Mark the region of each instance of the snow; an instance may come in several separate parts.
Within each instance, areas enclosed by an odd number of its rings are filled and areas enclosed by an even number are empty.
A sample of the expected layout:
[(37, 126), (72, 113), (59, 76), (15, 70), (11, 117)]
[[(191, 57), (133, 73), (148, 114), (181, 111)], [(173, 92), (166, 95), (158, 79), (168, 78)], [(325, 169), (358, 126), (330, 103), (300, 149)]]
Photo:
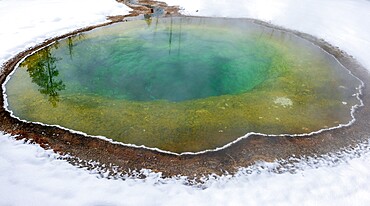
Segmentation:
[[(159, 174), (146, 171), (150, 176), (144, 180), (129, 178), (124, 181), (102, 178), (96, 172), (74, 167), (65, 161), (58, 159), (58, 155), (37, 145), (17, 141), (10, 135), (0, 133), (0, 205), (266, 205), (367, 205), (370, 199), (370, 140), (354, 149), (321, 157), (297, 159), (296, 164), (290, 166), (281, 174), (274, 173), (280, 162), (270, 163), (261, 162), (250, 168), (243, 168), (235, 177), (225, 176), (207, 181), (205, 189), (184, 185), (182, 178), (161, 179)], [(370, 68), (370, 1), (360, 0), (303, 0), (297, 1), (287, 0), (165, 0), (170, 4), (176, 4), (184, 8), (183, 13), (192, 15), (258, 18), (278, 25), (312, 34), (328, 41), (344, 50), (359, 60), (365, 67)], [(127, 7), (112, 0), (16, 0), (0, 0), (0, 64), (19, 52), (48, 38), (65, 33), (84, 26), (105, 22), (107, 15), (124, 14), (129, 11)]]
[(10, 58), (19, 52), (38, 43), (42, 42), (46, 39), (67, 33), (76, 29), (101, 23), (107, 22), (107, 16), (128, 14), (131, 9), (123, 4), (119, 4), (114, 0), (95, 0), (92, 2), (88, 0), (27, 0), (2, 0), (0, 3), (0, 9), (1, 13), (0, 24), (1, 28), (0, 33), (0, 62), (2, 64), (6, 60)]
[[(293, 170), (282, 174), (270, 173), (278, 164), (261, 163), (253, 167), (240, 171), (236, 177), (225, 176), (218, 179), (208, 181), (205, 189), (183, 185), (182, 179), (161, 179), (159, 174), (151, 173), (147, 179), (143, 180), (136, 179), (116, 180), (101, 178), (93, 172), (89, 172), (83, 169), (79, 169), (62, 160), (57, 159), (58, 155), (51, 151), (45, 150), (37, 145), (25, 144), (21, 141), (15, 141), (10, 135), (1, 135), (0, 140), (0, 205), (192, 205), (261, 205), (265, 204), (284, 205), (288, 204), (297, 205), (315, 205), (319, 204), (328, 205), (362, 205), (370, 201), (370, 177), (369, 166), (365, 164), (370, 162), (369, 143), (363, 144), (356, 149), (348, 152), (346, 157), (338, 157), (334, 155), (316, 159), (313, 158), (299, 161), (290, 167), (297, 170), (292, 175)], [(361, 157), (352, 159), (358, 152), (362, 153)], [(247, 169), (252, 173), (247, 175)]]

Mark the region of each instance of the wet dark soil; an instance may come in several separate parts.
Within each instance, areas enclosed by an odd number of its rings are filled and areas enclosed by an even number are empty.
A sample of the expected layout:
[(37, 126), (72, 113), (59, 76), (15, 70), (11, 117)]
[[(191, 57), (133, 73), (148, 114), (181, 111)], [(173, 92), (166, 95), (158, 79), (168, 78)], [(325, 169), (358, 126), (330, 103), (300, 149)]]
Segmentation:
[[(252, 135), (222, 150), (193, 155), (172, 155), (142, 148), (135, 148), (113, 143), (108, 141), (75, 133), (56, 127), (24, 122), (12, 117), (4, 107), (4, 96), (0, 96), (0, 130), (13, 135), (18, 139), (29, 139), (47, 149), (52, 149), (57, 153), (70, 155), (69, 161), (73, 164), (89, 166), (88, 161), (92, 160), (107, 165), (114, 165), (116, 170), (125, 173), (135, 170), (150, 169), (156, 172), (162, 172), (164, 176), (186, 175), (191, 177), (212, 174), (235, 173), (239, 168), (251, 165), (258, 161), (273, 161), (277, 159), (286, 159), (292, 156), (319, 156), (331, 152), (337, 152), (344, 148), (351, 148), (369, 138), (370, 130), (370, 95), (370, 89), (364, 85), (362, 97), (364, 105), (355, 112), (356, 121), (353, 125), (325, 132), (307, 137), (288, 137)], [(54, 41), (102, 26), (121, 21), (126, 21), (129, 17), (144, 14), (148, 18), (157, 11), (161, 11), (161, 15), (178, 15), (178, 7), (169, 7), (163, 3), (146, 0), (132, 3), (128, 0), (119, 0), (135, 10), (129, 15), (109, 17), (110, 22), (81, 29), (61, 36), (46, 40), (45, 42), (20, 53), (5, 63), (2, 67), (2, 72), (0, 76), (0, 83), (3, 84), (6, 78), (20, 60), (34, 51), (47, 45)], [(310, 35), (274, 26), (257, 20), (252, 20), (257, 23), (294, 33), (299, 36), (312, 42), (334, 56), (356, 76), (366, 83), (370, 81), (370, 76), (367, 70), (352, 57), (339, 49), (322, 40)]]

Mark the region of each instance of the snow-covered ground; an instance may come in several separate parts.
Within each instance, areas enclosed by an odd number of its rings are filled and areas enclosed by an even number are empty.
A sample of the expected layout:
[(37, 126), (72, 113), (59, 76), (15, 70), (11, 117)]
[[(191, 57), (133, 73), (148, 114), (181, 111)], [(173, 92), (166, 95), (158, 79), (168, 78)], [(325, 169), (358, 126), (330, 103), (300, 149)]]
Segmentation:
[[(146, 180), (130, 179), (125, 181), (100, 178), (97, 174), (73, 167), (65, 161), (57, 159), (57, 155), (50, 151), (46, 151), (36, 145), (25, 144), (6, 134), (0, 134), (0, 205), (267, 205), (368, 205), (370, 201), (370, 161), (369, 142), (359, 146), (356, 150), (341, 153), (339, 159), (335, 156), (329, 156), (316, 160), (310, 159), (299, 162), (296, 166), (299, 170), (295, 174), (288, 173), (279, 174), (268, 172), (275, 164), (260, 163), (268, 169), (251, 168), (253, 172), (247, 175), (242, 171), (235, 177), (223, 177), (218, 180), (212, 180), (207, 183), (207, 190), (183, 185), (181, 180), (176, 179), (162, 180), (152, 172)], [(215, 0), (165, 0), (170, 4), (182, 5), (185, 14), (213, 16), (244, 17), (258, 18), (278, 25), (312, 34), (322, 38), (343, 49), (356, 58), (366, 67), (370, 69), (370, 1), (363, 0)], [(105, 16), (128, 13), (129, 8), (112, 0), (0, 0), (0, 64), (19, 52), (42, 41), (47, 38), (85, 26), (106, 21)]]
[(48, 38), (67, 33), (76, 29), (100, 23), (106, 22), (106, 16), (112, 15), (127, 14), (131, 9), (124, 5), (118, 3), (114, 0), (29, 0), (0, 0), (0, 47), (0, 64), (17, 53), (27, 48), (43, 41)]

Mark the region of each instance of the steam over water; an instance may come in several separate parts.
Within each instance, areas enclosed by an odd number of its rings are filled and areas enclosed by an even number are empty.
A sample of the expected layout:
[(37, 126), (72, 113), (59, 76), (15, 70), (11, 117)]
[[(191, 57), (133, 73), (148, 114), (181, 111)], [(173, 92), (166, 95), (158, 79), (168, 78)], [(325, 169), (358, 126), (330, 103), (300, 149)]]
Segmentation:
[(94, 135), (100, 135), (128, 144), (142, 145), (176, 153), (189, 152), (198, 152), (221, 147), (251, 132), (267, 134), (307, 134), (348, 124), (352, 121), (351, 111), (354, 106), (362, 104), (357, 96), (362, 82), (344, 68), (330, 55), (310, 42), (285, 31), (257, 24), (249, 20), (212, 18), (176, 17), (172, 18), (158, 18), (115, 24), (61, 40), (39, 51), (25, 59), (10, 79), (6, 86), (9, 108), (15, 116), (25, 120), (60, 126)]

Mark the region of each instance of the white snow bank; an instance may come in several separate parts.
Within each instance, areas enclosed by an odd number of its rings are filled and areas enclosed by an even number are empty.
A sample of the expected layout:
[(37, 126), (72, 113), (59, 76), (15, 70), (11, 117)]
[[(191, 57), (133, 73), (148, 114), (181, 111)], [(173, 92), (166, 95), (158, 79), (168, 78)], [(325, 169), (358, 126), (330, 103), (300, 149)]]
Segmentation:
[[(250, 169), (253, 173), (247, 175), (245, 171), (240, 173), (235, 177), (224, 177), (219, 180), (210, 180), (207, 184), (207, 190), (183, 185), (182, 181), (173, 179), (161, 180), (159, 175), (153, 173), (145, 180), (128, 179), (124, 181), (106, 179), (85, 170), (76, 168), (64, 161), (57, 159), (57, 155), (50, 151), (46, 151), (36, 145), (24, 144), (20, 141), (16, 141), (8, 135), (0, 135), (0, 205), (121, 205), (254, 205), (337, 205), (366, 205), (370, 200), (370, 177), (369, 166), (363, 163), (370, 162), (369, 143), (348, 154), (352, 156), (359, 151), (363, 153), (361, 158), (344, 161), (334, 156), (318, 159), (308, 159), (308, 163), (299, 162), (293, 167), (300, 169), (294, 174), (289, 173), (277, 174), (268, 172), (277, 165), (263, 163)], [(321, 167), (313, 170), (309, 164)], [(336, 164), (334, 160), (342, 161), (335, 167), (331, 167)]]
[[(253, 174), (249, 175), (241, 172), (234, 178), (226, 177), (207, 183), (208, 189), (201, 189), (183, 185), (181, 180), (161, 180), (158, 174), (151, 173), (149, 178), (142, 180), (129, 179), (125, 181), (101, 179), (95, 174), (72, 166), (65, 161), (56, 159), (57, 155), (36, 145), (24, 144), (7, 135), (0, 134), (0, 205), (367, 205), (370, 201), (370, 164), (369, 143), (351, 152), (340, 154), (341, 158), (332, 157), (304, 160), (291, 167), (299, 169), (294, 175), (290, 173), (276, 174), (268, 171), (277, 164), (260, 163), (268, 169), (252, 169)], [(298, 1), (288, 0), (231, 0), (227, 1), (205, 0), (166, 0), (172, 4), (178, 4), (185, 8), (184, 12), (196, 15), (243, 17), (257, 18), (290, 28), (295, 29), (321, 37), (338, 46), (358, 58), (365, 66), (370, 67), (370, 2), (363, 0), (302, 0)], [(22, 50), (41, 42), (46, 38), (65, 33), (81, 27), (106, 21), (105, 16), (110, 15), (127, 13), (127, 7), (112, 0), (0, 0), (0, 64)]]
[(106, 17), (114, 15), (126, 15), (131, 9), (125, 5), (112, 0), (50, 0), (0, 0), (0, 65), (6, 60), (10, 58), (19, 52), (38, 43), (42, 43), (45, 39), (61, 35), (79, 28), (105, 22), (107, 21)]

